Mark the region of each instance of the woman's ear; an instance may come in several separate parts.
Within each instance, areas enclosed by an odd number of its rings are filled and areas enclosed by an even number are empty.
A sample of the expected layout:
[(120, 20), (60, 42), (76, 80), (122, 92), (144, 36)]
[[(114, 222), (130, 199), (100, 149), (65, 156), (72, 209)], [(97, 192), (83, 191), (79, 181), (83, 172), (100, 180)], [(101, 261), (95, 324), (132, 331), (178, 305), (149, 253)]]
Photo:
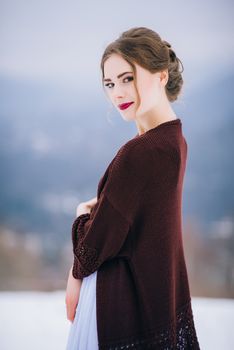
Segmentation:
[(167, 83), (169, 78), (168, 69), (166, 69), (160, 72), (160, 82), (164, 85), (162, 86), (166, 86)]

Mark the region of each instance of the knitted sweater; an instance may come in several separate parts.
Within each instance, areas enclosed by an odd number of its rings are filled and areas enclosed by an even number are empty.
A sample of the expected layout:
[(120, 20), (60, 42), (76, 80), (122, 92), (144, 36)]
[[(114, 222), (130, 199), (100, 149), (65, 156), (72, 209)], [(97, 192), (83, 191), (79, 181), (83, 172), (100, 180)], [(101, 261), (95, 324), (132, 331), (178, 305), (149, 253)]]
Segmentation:
[(75, 279), (82, 279), (97, 270), (96, 300), (97, 304), (97, 331), (100, 350), (151, 349), (200, 349), (194, 324), (189, 285), (183, 248), (182, 231), (182, 193), (187, 154), (187, 144), (182, 132), (182, 121), (178, 118), (160, 124), (141, 135), (137, 135), (122, 146), (108, 166), (98, 185), (97, 194), (97, 202), (89, 213), (79, 215), (72, 224), (72, 238), (74, 258), (72, 273)]

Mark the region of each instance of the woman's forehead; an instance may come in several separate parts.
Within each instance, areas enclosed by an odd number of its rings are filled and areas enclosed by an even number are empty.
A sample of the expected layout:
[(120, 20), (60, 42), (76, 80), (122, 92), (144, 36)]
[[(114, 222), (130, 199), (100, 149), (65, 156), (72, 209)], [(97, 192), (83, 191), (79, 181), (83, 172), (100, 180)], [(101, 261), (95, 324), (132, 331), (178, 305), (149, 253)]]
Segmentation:
[(131, 72), (133, 71), (131, 66), (125, 59), (118, 55), (112, 55), (105, 61), (104, 65), (104, 69), (105, 77), (108, 78), (116, 78), (121, 74), (125, 72)]

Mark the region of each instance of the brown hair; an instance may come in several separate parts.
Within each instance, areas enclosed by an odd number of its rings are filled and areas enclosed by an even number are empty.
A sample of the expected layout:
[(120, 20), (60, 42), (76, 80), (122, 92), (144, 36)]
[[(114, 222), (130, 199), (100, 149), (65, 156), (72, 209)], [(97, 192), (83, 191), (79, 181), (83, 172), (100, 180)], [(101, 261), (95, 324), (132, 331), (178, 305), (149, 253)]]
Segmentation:
[[(135, 62), (152, 73), (158, 72), (168, 68), (168, 81), (165, 87), (166, 94), (169, 101), (172, 102), (176, 100), (181, 90), (183, 83), (183, 79), (181, 74), (184, 70), (183, 64), (177, 56), (169, 43), (161, 38), (158, 33), (145, 27), (134, 27), (122, 33), (119, 38), (107, 46), (103, 54), (101, 61), (102, 78), (104, 79), (104, 62), (114, 53), (121, 55), (131, 66), (133, 70), (135, 79), (136, 81), (136, 75)], [(182, 71), (179, 70), (181, 63)]]

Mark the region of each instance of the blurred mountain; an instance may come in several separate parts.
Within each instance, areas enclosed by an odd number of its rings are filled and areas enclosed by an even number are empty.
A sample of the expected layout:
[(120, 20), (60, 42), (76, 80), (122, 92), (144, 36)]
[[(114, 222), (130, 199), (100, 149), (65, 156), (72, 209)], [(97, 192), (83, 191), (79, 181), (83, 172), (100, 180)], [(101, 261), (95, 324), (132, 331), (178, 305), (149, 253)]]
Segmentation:
[(201, 219), (204, 223), (208, 223), (226, 216), (234, 217), (234, 186), (233, 182), (234, 174), (234, 164), (232, 160), (234, 125), (234, 108), (232, 103), (233, 93), (232, 87), (234, 78), (233, 71), (218, 76), (217, 73), (212, 80), (204, 81), (201, 78), (201, 83), (195, 91), (189, 91), (187, 98), (186, 115), (184, 119), (184, 133), (186, 137), (188, 145), (188, 154), (187, 171), (185, 179), (185, 212), (193, 216)]
[[(70, 235), (71, 221), (75, 214), (75, 208), (79, 202), (96, 196), (97, 184), (109, 163), (121, 145), (137, 133), (134, 123), (125, 123), (116, 111), (108, 105), (101, 91), (81, 91), (66, 87), (56, 86), (51, 83), (12, 79), (1, 76), (0, 81), (0, 158), (1, 165), (0, 176), (0, 222), (21, 232), (28, 231), (44, 235), (52, 234), (63, 241)], [(234, 130), (233, 109), (231, 102), (233, 75), (229, 72), (222, 76), (217, 74), (209, 81), (200, 80), (202, 85), (187, 89), (183, 97), (183, 103), (174, 104), (175, 113), (182, 119), (184, 134), (188, 144), (188, 157), (184, 188), (184, 215), (190, 215), (198, 218), (204, 222), (212, 221), (226, 215), (233, 215), (234, 203), (233, 189), (234, 167), (231, 157)]]
[[(109, 119), (109, 106), (105, 106), (105, 100), (102, 96), (90, 95), (85, 91), (80, 92), (46, 83), (16, 80), (4, 77), (0, 78), (0, 158), (1, 164), (0, 179), (1, 183), (0, 194), (0, 217), (1, 223), (23, 232), (28, 230), (46, 235), (55, 233), (62, 239), (67, 236), (67, 231), (70, 231), (71, 219), (75, 214), (75, 209), (79, 201), (86, 200), (96, 195), (98, 181), (121, 144), (127, 139), (127, 130), (134, 129), (133, 125), (123, 126), (121, 131), (119, 125), (124, 123), (119, 116), (112, 114)], [(102, 106), (99, 101), (104, 101)]]

